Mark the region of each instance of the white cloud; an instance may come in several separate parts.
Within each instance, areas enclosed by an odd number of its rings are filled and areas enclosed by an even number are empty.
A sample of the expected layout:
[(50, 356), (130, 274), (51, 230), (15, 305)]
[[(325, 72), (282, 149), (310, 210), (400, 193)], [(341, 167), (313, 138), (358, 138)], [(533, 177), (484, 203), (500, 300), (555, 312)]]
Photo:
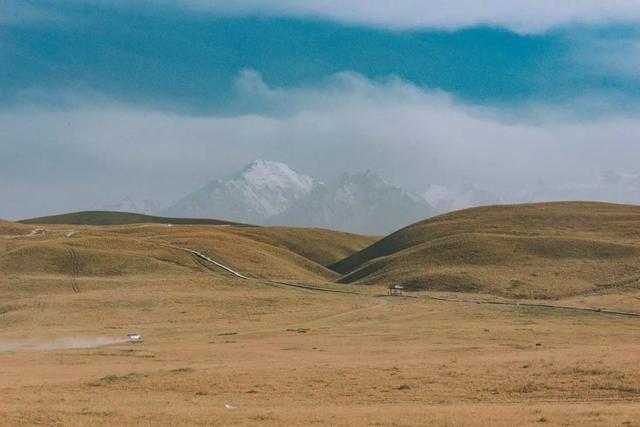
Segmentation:
[(23, 23), (54, 20), (60, 20), (61, 16), (50, 11), (45, 12), (41, 9), (22, 0), (0, 0), (0, 25), (19, 25)]
[(432, 28), (451, 29), (481, 25), (503, 26), (519, 32), (530, 33), (540, 32), (565, 24), (602, 24), (614, 21), (640, 21), (640, 3), (636, 0), (482, 0), (274, 0), (173, 0), (200, 10), (207, 10), (219, 13), (240, 14), (258, 14), (271, 16), (314, 17), (344, 22), (400, 29), (428, 27)]
[(503, 119), (504, 112), (475, 106), (457, 105), (448, 94), (426, 91), (396, 78), (376, 83), (354, 73), (341, 73), (317, 85), (287, 89), (268, 87), (255, 72), (244, 72), (237, 82), (239, 96), (276, 113), (244, 114), (233, 117), (193, 117), (100, 104), (96, 107), (76, 105), (74, 110), (54, 112), (31, 108), (0, 112), (0, 217), (14, 218), (82, 208), (113, 202), (127, 195), (139, 199), (150, 197), (166, 203), (213, 179), (232, 172), (258, 157), (284, 161), (299, 170), (325, 179), (343, 171), (377, 170), (394, 183), (424, 191), (430, 183), (451, 184), (473, 182), (493, 193), (520, 188), (541, 179), (548, 183), (589, 180), (605, 169), (638, 173), (636, 161), (640, 154), (636, 136), (640, 133), (640, 120), (634, 116), (603, 118), (586, 122), (547, 110), (538, 121)]
[[(640, 3), (636, 0), (424, 0), (126, 0), (63, 0), (69, 3), (98, 5), (108, 7), (158, 6), (163, 7), (168, 4), (183, 6), (197, 11), (226, 15), (257, 15), (262, 16), (324, 19), (351, 24), (373, 26), (398, 30), (430, 28), (449, 30), (484, 25), (504, 27), (520, 33), (539, 33), (564, 25), (598, 25), (619, 22), (640, 22)], [(0, 0), (0, 24), (12, 24), (45, 19), (62, 19), (54, 13), (55, 8), (50, 6), (45, 10), (26, 4), (20, 0)]]

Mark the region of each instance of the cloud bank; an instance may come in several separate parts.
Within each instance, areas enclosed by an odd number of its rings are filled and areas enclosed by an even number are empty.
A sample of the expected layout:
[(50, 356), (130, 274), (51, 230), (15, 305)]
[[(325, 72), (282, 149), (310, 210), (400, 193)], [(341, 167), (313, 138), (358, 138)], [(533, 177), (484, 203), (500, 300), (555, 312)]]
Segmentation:
[[(564, 0), (559, 2), (554, 0), (483, 0), (318, 0), (102, 0), (60, 0), (59, 5), (87, 5), (127, 9), (136, 8), (142, 10), (172, 6), (184, 7), (199, 12), (206, 12), (218, 15), (244, 16), (248, 15), (328, 20), (349, 24), (379, 27), (395, 30), (432, 29), (453, 30), (478, 26), (490, 26), (503, 27), (519, 33), (541, 33), (565, 25), (606, 25), (614, 23), (634, 23), (640, 21), (640, 4), (635, 0)], [(21, 0), (3, 0), (0, 4), (0, 24), (14, 24), (26, 21), (38, 21), (46, 18), (59, 19), (50, 4), (36, 1), (27, 3)]]
[(547, 0), (488, 0), (482, 1), (470, 0), (258, 0), (174, 0), (196, 9), (229, 14), (251, 14), (326, 19), (355, 24), (370, 25), (395, 29), (438, 28), (448, 30), (481, 25), (498, 26), (505, 27), (521, 33), (533, 33), (542, 32), (558, 26), (575, 24), (600, 25), (615, 22), (637, 22), (640, 18), (640, 3), (634, 0), (565, 0), (561, 1)]
[(493, 192), (516, 191), (540, 180), (550, 183), (589, 181), (605, 169), (636, 173), (640, 149), (635, 138), (640, 132), (640, 122), (635, 115), (602, 117), (588, 122), (539, 106), (534, 118), (515, 118), (504, 111), (457, 103), (447, 93), (425, 90), (395, 77), (375, 82), (355, 73), (340, 73), (317, 84), (290, 88), (269, 87), (255, 71), (246, 70), (238, 77), (235, 87), (237, 97), (253, 112), (227, 116), (188, 116), (115, 105), (74, 104), (75, 108), (63, 111), (48, 111), (32, 105), (0, 113), (0, 218), (14, 219), (59, 212), (92, 208), (129, 196), (139, 199), (152, 198), (165, 205), (212, 180), (233, 172), (258, 157), (282, 161), (301, 171), (323, 179), (345, 171), (376, 170), (393, 183), (422, 192), (432, 183), (446, 184), (475, 183)]

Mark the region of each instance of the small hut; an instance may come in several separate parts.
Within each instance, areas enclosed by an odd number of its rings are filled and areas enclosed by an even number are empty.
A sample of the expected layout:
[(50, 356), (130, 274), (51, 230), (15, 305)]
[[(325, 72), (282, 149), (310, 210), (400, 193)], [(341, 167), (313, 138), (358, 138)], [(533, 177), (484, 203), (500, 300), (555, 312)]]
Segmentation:
[(390, 285), (388, 288), (388, 295), (391, 296), (401, 296), (403, 292), (403, 286), (399, 285)]

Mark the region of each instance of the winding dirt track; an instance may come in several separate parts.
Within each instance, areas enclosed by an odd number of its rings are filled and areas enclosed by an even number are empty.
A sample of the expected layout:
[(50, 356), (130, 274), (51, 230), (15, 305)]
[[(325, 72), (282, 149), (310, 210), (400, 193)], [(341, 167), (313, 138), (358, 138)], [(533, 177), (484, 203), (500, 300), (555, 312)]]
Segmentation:
[[(513, 301), (485, 300), (462, 299), (423, 295), (405, 295), (397, 298), (410, 299), (424, 299), (445, 302), (484, 305), (496, 305), (531, 308), (538, 308), (589, 313), (634, 317), (640, 318), (640, 313), (588, 307), (576, 307), (550, 304)], [(303, 284), (298, 284), (269, 280), (264, 280), (254, 279), (260, 281), (261, 283), (313, 291), (337, 293), (364, 296), (372, 296), (371, 294), (367, 294), (354, 291), (333, 289)], [(190, 253), (203, 261), (211, 263), (241, 279), (246, 280), (251, 280), (251, 278), (193, 249), (168, 244), (160, 243), (163, 246), (183, 251)]]
[(166, 247), (183, 251), (190, 253), (195, 256), (202, 260), (213, 264), (222, 269), (223, 269), (237, 277), (242, 279), (249, 280), (250, 278), (221, 263), (220, 263), (201, 253), (193, 249), (168, 244), (160, 243), (160, 245)]

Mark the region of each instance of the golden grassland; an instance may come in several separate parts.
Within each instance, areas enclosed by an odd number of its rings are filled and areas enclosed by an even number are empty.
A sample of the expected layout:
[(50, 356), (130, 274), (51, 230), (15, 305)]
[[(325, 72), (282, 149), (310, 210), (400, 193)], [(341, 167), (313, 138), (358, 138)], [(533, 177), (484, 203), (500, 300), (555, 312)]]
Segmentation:
[[(128, 279), (79, 279), (79, 294), (67, 283), (46, 278), (2, 281), (2, 295), (9, 293), (21, 295), (1, 309), (1, 343), (14, 345), (11, 351), (0, 352), (0, 423), (7, 425), (134, 425), (212, 425), (427, 425), (567, 425), (636, 425), (640, 415), (640, 380), (638, 319), (571, 312), (326, 293), (273, 287), (254, 282), (195, 273), (192, 277)], [(94, 340), (100, 337), (119, 339), (131, 331), (144, 334), (143, 344), (118, 343), (94, 348), (48, 348)], [(225, 403), (237, 408), (225, 409)]]
[[(225, 264), (258, 278), (268, 278), (315, 281), (326, 281), (338, 277), (337, 273), (324, 267), (373, 242), (375, 238), (317, 229), (304, 230), (298, 229), (224, 226), (140, 224), (132, 225), (93, 227), (85, 226), (48, 225), (44, 236), (27, 236), (0, 240), (0, 271), (10, 274), (72, 274), (72, 268), (78, 269), (73, 274), (84, 276), (103, 276), (110, 277), (155, 274), (176, 274), (203, 270), (189, 255), (161, 245), (185, 246), (210, 254)], [(34, 228), (16, 224), (25, 234)]]
[(339, 281), (346, 283), (369, 284), (389, 284), (400, 283), (412, 289), (489, 293), (506, 297), (549, 299), (606, 291), (611, 288), (638, 287), (640, 276), (640, 207), (634, 206), (584, 202), (564, 202), (475, 208), (439, 216), (407, 227), (333, 265), (332, 268), (344, 275)]
[[(372, 243), (376, 239), (322, 230), (221, 226), (148, 224), (98, 227), (47, 225), (45, 235), (26, 236), (34, 227), (0, 222), (0, 370), (0, 425), (445, 425), (449, 426), (578, 425), (640, 426), (640, 318), (536, 307), (492, 305), (385, 296), (386, 283), (367, 285), (334, 283), (341, 276), (326, 267)], [(564, 297), (553, 304), (581, 307), (597, 307), (640, 312), (640, 291), (628, 284)], [(621, 237), (633, 219), (630, 213), (618, 230), (614, 220), (607, 231), (573, 221), (582, 238), (633, 246), (633, 236)], [(409, 296), (453, 298), (477, 301), (501, 299), (491, 287), (488, 292), (419, 291)], [(246, 281), (167, 244), (195, 249), (253, 278)], [(265, 279), (358, 292), (350, 294), (287, 287)], [(145, 341), (139, 345), (126, 342), (126, 333), (141, 332)], [(546, 235), (538, 219), (529, 219), (527, 229)], [(545, 292), (565, 285), (546, 275)], [(441, 225), (461, 228), (455, 216)], [(509, 274), (516, 275), (521, 264), (514, 263)]]

